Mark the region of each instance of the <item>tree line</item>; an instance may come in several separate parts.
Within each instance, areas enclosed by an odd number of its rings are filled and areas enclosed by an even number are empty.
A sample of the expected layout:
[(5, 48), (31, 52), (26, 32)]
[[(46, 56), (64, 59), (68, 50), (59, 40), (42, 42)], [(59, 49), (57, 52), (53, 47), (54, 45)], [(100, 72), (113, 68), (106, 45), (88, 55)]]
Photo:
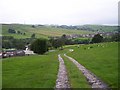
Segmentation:
[[(60, 48), (58, 49), (62, 50), (64, 45), (68, 45), (79, 44), (80, 42), (73, 41), (72, 39), (68, 39), (65, 34), (60, 37), (58, 37), (56, 38), (52, 37), (48, 40), (42, 39), (38, 39), (34, 41), (31, 45), (31, 51), (32, 49), (35, 53), (42, 54), (43, 54), (51, 48)], [(84, 39), (81, 43), (85, 44), (94, 43), (99, 43), (103, 42), (114, 41), (119, 42), (120, 40), (119, 36), (120, 38), (120, 33), (118, 33), (114, 34), (111, 38), (107, 38), (110, 40), (105, 40), (107, 39), (103, 37), (99, 34), (97, 34), (90, 40), (91, 39), (85, 40)]]
[(0, 37), (2, 38), (2, 48), (8, 49), (13, 48), (15, 48), (19, 50), (24, 49), (25, 49), (25, 45), (32, 43), (35, 39), (33, 38), (17, 39), (16, 39), (12, 36), (4, 36)]
[(67, 38), (67, 36), (65, 34), (60, 37), (50, 37), (48, 40), (44, 39), (39, 39), (35, 38), (35, 34), (32, 34), (34, 35), (30, 38), (22, 39), (15, 39), (14, 37), (10, 36), (4, 36), (0, 37), (1, 39), (2, 37), (2, 48), (6, 48), (7, 49), (11, 48), (15, 48), (19, 50), (23, 49), (21, 50), (25, 49), (25, 46), (29, 44), (30, 44), (31, 51), (32, 49), (35, 53), (42, 54), (43, 54), (50, 49), (56, 48), (56, 49), (58, 48), (62, 50), (64, 45), (68, 45), (79, 44), (86, 44), (93, 43), (108, 42), (112, 42), (114, 41), (119, 42), (120, 40), (120, 33), (116, 33), (110, 37), (104, 37), (99, 34), (97, 34), (91, 39), (85, 39), (81, 40), (77, 39), (76, 40)]

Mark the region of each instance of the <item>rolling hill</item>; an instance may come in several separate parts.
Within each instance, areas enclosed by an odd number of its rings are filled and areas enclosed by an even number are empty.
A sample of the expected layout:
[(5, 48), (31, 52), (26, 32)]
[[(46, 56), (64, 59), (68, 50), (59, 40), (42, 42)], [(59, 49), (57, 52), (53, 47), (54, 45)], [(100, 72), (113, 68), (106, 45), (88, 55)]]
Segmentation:
[(99, 25), (84, 25), (79, 27), (87, 30), (92, 31), (106, 32), (113, 32), (118, 30), (118, 27), (117, 26), (113, 26)]
[[(60, 25), (62, 26), (52, 25), (29, 25), (25, 24), (27, 25), (23, 24), (2, 24), (2, 35), (7, 36), (14, 36), (14, 38), (30, 38), (33, 33), (35, 34), (37, 38), (47, 38), (51, 36), (62, 36), (64, 34), (68, 35), (77, 34), (92, 34), (98, 32), (115, 32), (119, 29), (118, 28), (117, 26), (113, 26), (97, 25), (88, 25), (74, 26)], [(16, 33), (15, 34), (11, 33), (8, 32), (8, 29), (12, 29), (16, 31)], [(20, 32), (20, 34), (17, 33)]]
[[(3, 24), (2, 27), (2, 35), (9, 36), (14, 36), (16, 38), (30, 38), (33, 33), (35, 34), (37, 38), (43, 37), (41, 38), (47, 38), (51, 36), (62, 36), (64, 34), (68, 35), (75, 34), (92, 34), (93, 32), (92, 31), (78, 30), (70, 29), (58, 28), (50, 26), (38, 26), (32, 27), (32, 25), (28, 25), (18, 24)], [(21, 33), (25, 33), (25, 35), (16, 33), (15, 34), (11, 33), (8, 33), (8, 29), (14, 29), (16, 32), (20, 31)]]

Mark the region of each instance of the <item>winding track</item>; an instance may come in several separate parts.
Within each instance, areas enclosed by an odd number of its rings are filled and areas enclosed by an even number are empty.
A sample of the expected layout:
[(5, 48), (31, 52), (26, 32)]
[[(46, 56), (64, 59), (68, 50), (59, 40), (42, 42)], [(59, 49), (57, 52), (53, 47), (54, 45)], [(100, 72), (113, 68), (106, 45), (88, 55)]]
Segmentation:
[(105, 83), (102, 82), (104, 81), (102, 81), (95, 75), (88, 70), (74, 59), (70, 57), (65, 54), (63, 55), (66, 57), (75, 64), (78, 68), (84, 75), (91, 86), (93, 88), (102, 88), (102, 90), (105, 89), (106, 90), (107, 89), (111, 89), (109, 88), (108, 87)]
[(56, 84), (55, 89), (58, 90), (62, 90), (60, 89), (64, 90), (68, 88), (70, 88), (69, 80), (68, 79), (67, 72), (66, 68), (64, 64), (64, 61), (60, 55), (59, 53), (58, 57), (59, 63), (59, 69), (58, 76), (56, 77), (58, 77), (56, 81)]

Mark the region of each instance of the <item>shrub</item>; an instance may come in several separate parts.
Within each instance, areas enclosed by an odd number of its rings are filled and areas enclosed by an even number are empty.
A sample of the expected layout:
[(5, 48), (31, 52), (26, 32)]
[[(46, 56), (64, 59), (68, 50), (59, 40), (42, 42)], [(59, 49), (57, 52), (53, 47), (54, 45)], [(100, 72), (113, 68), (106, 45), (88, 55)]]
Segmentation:
[(8, 29), (8, 33), (15, 33), (17, 32), (13, 29)]
[(32, 43), (30, 47), (32, 51), (33, 49), (34, 53), (40, 54), (44, 54), (47, 50), (47, 40), (43, 39), (38, 39), (36, 40)]
[(35, 35), (34, 32), (31, 36), (31, 38), (35, 38)]
[(103, 37), (99, 34), (96, 34), (92, 39), (92, 43), (99, 43), (103, 41)]

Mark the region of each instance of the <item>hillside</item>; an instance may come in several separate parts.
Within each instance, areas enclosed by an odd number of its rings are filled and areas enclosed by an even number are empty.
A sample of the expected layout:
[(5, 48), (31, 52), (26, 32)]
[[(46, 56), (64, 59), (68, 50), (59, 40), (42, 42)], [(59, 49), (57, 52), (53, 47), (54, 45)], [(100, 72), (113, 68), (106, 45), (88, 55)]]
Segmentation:
[(111, 32), (118, 31), (118, 27), (117, 26), (113, 26), (99, 25), (84, 25), (72, 26), (62, 25), (60, 26), (56, 26), (59, 28), (72, 29), (83, 30), (87, 31), (100, 32)]
[(100, 25), (82, 25), (84, 26), (79, 26), (82, 28), (87, 30), (88, 28), (89, 31), (93, 31), (106, 32), (112, 32), (117, 31), (118, 27), (116, 26), (112, 26)]
[[(68, 35), (75, 34), (90, 34), (94, 32), (90, 31), (80, 30), (68, 29), (60, 28), (49, 26), (34, 26), (34, 27), (31, 25), (16, 24), (3, 24), (2, 27), (2, 35), (10, 36), (14, 36), (16, 38), (30, 38), (33, 33), (35, 33), (36, 37), (38, 38), (42, 37), (43, 38), (48, 38), (50, 36), (62, 36), (64, 34)], [(13, 29), (17, 32), (20, 31), (21, 33), (25, 33), (25, 35), (16, 33), (14, 34), (8, 33), (8, 29)]]

